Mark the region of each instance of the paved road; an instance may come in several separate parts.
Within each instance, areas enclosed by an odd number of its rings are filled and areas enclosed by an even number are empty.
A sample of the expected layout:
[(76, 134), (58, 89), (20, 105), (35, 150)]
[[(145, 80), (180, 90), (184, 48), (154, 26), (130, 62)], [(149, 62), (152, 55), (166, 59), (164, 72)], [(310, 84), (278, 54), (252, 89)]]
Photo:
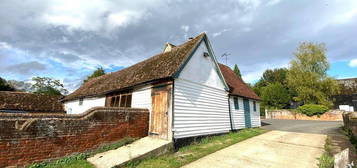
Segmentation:
[(228, 147), (209, 155), (187, 165), (183, 168), (241, 168), (259, 168), (263, 167), (282, 168), (306, 168), (317, 167), (318, 160), (316, 158), (320, 157), (324, 151), (323, 145), (324, 146), (326, 135), (318, 134), (313, 134), (279, 131), (270, 131), (270, 132), (254, 137)]
[(338, 135), (340, 134), (339, 130), (342, 125), (343, 127), (343, 122), (341, 121), (321, 121), (301, 120), (279, 120), (269, 119), (267, 120), (262, 120), (262, 128), (270, 130), (277, 130), (293, 132), (312, 133), (320, 134), (333, 135)]

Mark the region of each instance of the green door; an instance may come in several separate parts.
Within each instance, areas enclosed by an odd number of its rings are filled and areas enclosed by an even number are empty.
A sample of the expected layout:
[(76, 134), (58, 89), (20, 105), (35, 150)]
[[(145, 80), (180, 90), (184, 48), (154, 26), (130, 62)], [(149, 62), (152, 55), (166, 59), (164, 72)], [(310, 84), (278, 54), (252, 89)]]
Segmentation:
[(244, 110), (245, 126), (247, 128), (251, 128), (251, 122), (250, 109), (249, 100), (247, 99), (243, 99), (244, 106)]

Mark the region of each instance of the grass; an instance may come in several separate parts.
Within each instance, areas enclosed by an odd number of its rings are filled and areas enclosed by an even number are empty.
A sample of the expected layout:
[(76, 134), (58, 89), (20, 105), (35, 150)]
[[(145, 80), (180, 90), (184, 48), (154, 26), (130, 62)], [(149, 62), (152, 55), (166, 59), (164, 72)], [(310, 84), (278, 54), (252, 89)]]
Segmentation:
[(344, 127), (342, 127), (343, 132), (349, 139), (351, 143), (354, 147), (357, 151), (357, 137), (353, 135), (353, 133), (351, 129), (348, 129)]
[(329, 135), (326, 139), (326, 141), (324, 147), (325, 151), (321, 157), (317, 159), (319, 160), (319, 163), (318, 164), (319, 168), (333, 168), (334, 166), (334, 158), (332, 152), (331, 136), (330, 138)]
[(114, 143), (102, 146), (90, 151), (83, 153), (70, 156), (59, 159), (55, 161), (49, 162), (36, 163), (29, 166), (27, 167), (30, 168), (93, 168), (95, 167), (88, 162), (87, 163), (86, 159), (98, 153), (100, 153), (111, 150), (116, 149), (127, 144), (131, 143), (135, 141), (135, 139), (131, 138), (125, 138), (123, 139), (118, 141)]
[(125, 167), (130, 168), (136, 167), (141, 168), (177, 168), (187, 164), (205, 156), (219, 150), (234, 144), (255, 136), (266, 132), (267, 131), (259, 128), (249, 128), (251, 129), (246, 129), (236, 132), (232, 132), (228, 134), (217, 136), (207, 137), (193, 143), (187, 146), (181, 148), (176, 152), (166, 154), (161, 156), (148, 158), (140, 161), (133, 162), (129, 162)]

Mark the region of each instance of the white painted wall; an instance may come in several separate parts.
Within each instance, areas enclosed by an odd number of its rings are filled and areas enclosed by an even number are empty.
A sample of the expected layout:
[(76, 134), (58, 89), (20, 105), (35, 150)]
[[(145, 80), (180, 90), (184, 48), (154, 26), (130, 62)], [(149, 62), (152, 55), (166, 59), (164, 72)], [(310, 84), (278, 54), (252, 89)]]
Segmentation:
[[(249, 101), (250, 105), (251, 117), (251, 126), (254, 127), (259, 127), (261, 126), (260, 113), (260, 104), (259, 102), (251, 99)], [(256, 111), (254, 111), (253, 102), (254, 101), (256, 102)]]
[(215, 66), (214, 60), (210, 57), (204, 57), (203, 54), (204, 52), (208, 52), (208, 50), (204, 42), (202, 42), (194, 54), (181, 72), (179, 77), (180, 79), (184, 79), (205, 85), (221, 89), (224, 88), (224, 84), (220, 78), (217, 72), (217, 68), (219, 68)]
[(151, 86), (144, 86), (146, 87), (139, 88), (133, 91), (132, 96), (132, 101), (131, 106), (134, 108), (144, 108), (149, 109), (150, 113), (152, 109), (151, 106), (152, 108), (151, 88)]
[(180, 138), (197, 136), (228, 132), (230, 129), (230, 121), (228, 105), (228, 95), (226, 91), (222, 89), (218, 89), (213, 87), (208, 86), (181, 79), (175, 79), (174, 96), (174, 138)]
[(239, 97), (238, 98), (239, 105), (239, 109), (236, 110), (234, 104), (234, 100), (232, 95), (230, 98), (230, 104), (232, 119), (232, 123), (233, 129), (241, 129), (245, 128), (244, 108), (243, 103), (243, 98)]
[(66, 109), (67, 114), (79, 114), (84, 112), (89, 109), (93, 107), (104, 106), (105, 106), (105, 97), (97, 97), (93, 98), (84, 98), (83, 100), (83, 104), (81, 105), (79, 105), (79, 99), (71, 101), (68, 101), (64, 103), (65, 111)]

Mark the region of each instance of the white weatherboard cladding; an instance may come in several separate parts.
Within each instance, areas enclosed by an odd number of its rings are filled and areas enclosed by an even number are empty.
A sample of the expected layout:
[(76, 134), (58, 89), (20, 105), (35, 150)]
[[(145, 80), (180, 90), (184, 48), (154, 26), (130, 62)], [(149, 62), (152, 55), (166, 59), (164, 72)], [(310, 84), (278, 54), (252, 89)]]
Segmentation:
[(105, 106), (105, 97), (97, 97), (93, 98), (84, 98), (83, 101), (82, 105), (79, 105), (79, 99), (71, 101), (70, 101), (64, 103), (65, 109), (68, 115), (69, 114), (80, 114), (84, 112), (93, 107), (104, 106)]
[(245, 128), (244, 108), (243, 105), (243, 99), (244, 98), (238, 97), (239, 109), (235, 109), (234, 100), (233, 96), (231, 96), (230, 99), (230, 104), (232, 119), (232, 123), (233, 129), (241, 129)]
[[(260, 103), (257, 101), (250, 99), (249, 101), (251, 114), (251, 126), (254, 127), (259, 127), (261, 126), (260, 115)], [(254, 111), (253, 102), (254, 101), (256, 102), (256, 111)]]
[(215, 65), (215, 61), (210, 56), (206, 57), (202, 56), (204, 52), (208, 52), (208, 50), (204, 42), (202, 42), (193, 55), (189, 61), (181, 72), (179, 76), (180, 79), (184, 79), (195, 82), (200, 84), (217, 88), (225, 88), (225, 87), (217, 72), (217, 68), (219, 68)]
[(147, 86), (133, 91), (132, 96), (132, 102), (131, 107), (136, 108), (145, 108), (151, 111), (152, 100), (151, 99), (151, 86)]
[(174, 88), (174, 138), (181, 138), (212, 134), (228, 132), (230, 129), (230, 121), (228, 105), (228, 94), (224, 89), (220, 89), (181, 79), (175, 79)]

